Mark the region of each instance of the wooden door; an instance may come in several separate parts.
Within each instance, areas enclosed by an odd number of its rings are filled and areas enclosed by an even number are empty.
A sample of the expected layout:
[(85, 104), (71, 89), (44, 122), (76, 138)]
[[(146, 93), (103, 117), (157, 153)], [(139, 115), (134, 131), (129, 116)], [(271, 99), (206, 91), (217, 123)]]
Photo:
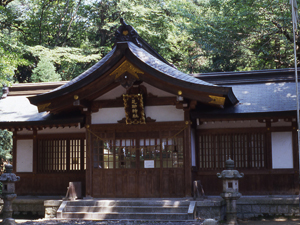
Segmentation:
[(124, 132), (102, 133), (93, 138), (92, 144), (93, 156), (93, 197), (118, 197), (122, 198), (153, 197), (183, 197), (185, 193), (184, 190), (184, 163), (183, 132), (168, 131), (132, 132)]

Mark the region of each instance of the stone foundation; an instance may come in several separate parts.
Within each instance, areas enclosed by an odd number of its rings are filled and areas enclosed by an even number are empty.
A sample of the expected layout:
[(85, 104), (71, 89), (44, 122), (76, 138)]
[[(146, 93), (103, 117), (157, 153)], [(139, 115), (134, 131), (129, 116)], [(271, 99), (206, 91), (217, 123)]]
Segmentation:
[(237, 208), (237, 212), (238, 218), (247, 219), (255, 217), (280, 216), (291, 217), (293, 216), (298, 217), (300, 216), (299, 211), (299, 196), (268, 196), (266, 197), (243, 197), (238, 201)]
[(56, 213), (60, 206), (63, 201), (61, 200), (46, 200), (45, 202), (44, 200), (45, 216), (46, 219), (55, 218), (57, 217), (57, 214)]
[[(300, 216), (299, 211), (299, 196), (242, 196), (237, 202), (237, 217), (240, 219), (247, 219), (259, 217), (272, 217), (277, 216), (294, 217), (292, 216), (298, 217)], [(212, 218), (218, 220), (224, 220), (226, 213), (226, 204), (224, 200), (220, 197), (209, 197), (202, 201), (196, 201), (197, 207), (196, 209), (197, 213), (197, 217), (203, 219)]]
[[(62, 201), (62, 197), (58, 196), (18, 196), (13, 202), (12, 206), (13, 210), (13, 217), (26, 218), (45, 218), (43, 217), (50, 218), (54, 218), (52, 213), (49, 212), (54, 210), (59, 209), (58, 208)], [(2, 198), (1, 200), (0, 198), (0, 207), (1, 213), (2, 215), (3, 202)], [(56, 210), (55, 212), (55, 217), (56, 215)], [(48, 200), (51, 199), (53, 200)]]
[[(237, 202), (237, 217), (240, 219), (246, 219), (258, 217), (280, 216), (284, 216), (288, 217), (292, 216), (299, 217), (299, 196), (242, 196)], [(13, 206), (14, 216), (25, 217), (29, 215), (41, 218), (56, 218), (56, 212), (62, 202), (62, 197), (58, 196), (50, 196), (46, 197), (36, 196), (18, 196), (13, 202)], [(215, 196), (210, 196), (202, 201), (196, 200), (196, 217), (203, 219), (213, 218), (219, 221), (225, 219), (226, 211), (225, 201), (221, 197)], [(3, 202), (4, 201), (0, 200), (0, 210), (2, 210)], [(192, 197), (189, 201), (193, 201)]]
[(196, 214), (197, 218), (203, 219), (207, 219), (211, 218), (216, 220), (219, 221), (224, 219), (226, 214), (226, 204), (224, 200), (220, 197), (216, 197), (214, 198), (208, 197), (208, 198), (202, 201), (197, 201), (196, 204), (197, 207), (196, 208), (197, 213)]

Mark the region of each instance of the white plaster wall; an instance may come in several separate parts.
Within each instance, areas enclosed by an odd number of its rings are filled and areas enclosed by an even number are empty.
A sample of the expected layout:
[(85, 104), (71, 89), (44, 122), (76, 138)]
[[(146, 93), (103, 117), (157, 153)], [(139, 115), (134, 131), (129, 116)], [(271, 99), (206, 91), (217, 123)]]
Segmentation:
[(120, 85), (120, 86), (117, 87), (108, 92), (101, 96), (96, 99), (97, 100), (104, 100), (115, 99), (120, 97), (124, 94), (126, 94), (126, 89)]
[(60, 134), (69, 133), (85, 133), (85, 128), (73, 127), (68, 128), (70, 127), (61, 128), (63, 127), (59, 127), (57, 128), (47, 128), (42, 130), (38, 130), (37, 133), (40, 134), (53, 134), (62, 133)]
[(145, 111), (146, 117), (151, 117), (152, 119), (156, 119), (156, 122), (161, 122), (180, 121), (184, 121), (184, 111), (181, 109), (176, 109), (176, 106), (147, 106), (146, 108), (145, 106)]
[(235, 128), (260, 127), (266, 127), (266, 125), (265, 123), (261, 123), (256, 120), (247, 120), (243, 121), (223, 121), (207, 122), (197, 126), (198, 129), (212, 129), (231, 128)]
[(100, 124), (113, 123), (117, 123), (117, 121), (123, 119), (125, 116), (125, 111), (123, 107), (119, 107), (117, 108), (103, 108), (99, 109), (99, 111), (95, 113), (92, 113), (91, 118), (91, 123), (94, 124)]
[[(145, 113), (146, 117), (150, 117), (158, 122), (180, 121), (184, 121), (184, 111), (180, 109), (176, 109), (176, 107), (174, 106), (146, 106), (145, 109)], [(119, 107), (117, 108), (102, 108), (97, 112), (92, 114), (91, 119), (92, 117), (92, 124), (100, 124), (113, 123), (117, 123), (117, 121), (122, 119), (125, 118), (125, 111), (123, 107)]]
[(293, 167), (293, 158), (292, 137), (292, 132), (272, 132), (272, 168), (275, 169), (292, 169)]
[[(120, 97), (124, 94), (126, 94), (126, 89), (120, 85), (112, 90), (97, 98), (96, 100), (104, 100), (115, 99)], [(147, 90), (147, 93), (150, 93), (156, 96), (161, 97), (171, 97), (176, 95), (166, 92), (148, 84), (144, 82), (141, 85), (145, 86)]]
[(146, 87), (147, 91), (147, 93), (150, 93), (156, 96), (161, 97), (171, 97), (175, 96), (175, 95), (168, 92), (162, 90), (150, 85), (151, 84), (143, 83), (141, 84)]
[(196, 166), (196, 149), (195, 144), (196, 146), (196, 140), (195, 129), (191, 129), (191, 158), (192, 166)]
[(33, 141), (32, 139), (29, 139), (25, 140), (17, 140), (16, 155), (16, 171), (19, 172), (33, 172)]

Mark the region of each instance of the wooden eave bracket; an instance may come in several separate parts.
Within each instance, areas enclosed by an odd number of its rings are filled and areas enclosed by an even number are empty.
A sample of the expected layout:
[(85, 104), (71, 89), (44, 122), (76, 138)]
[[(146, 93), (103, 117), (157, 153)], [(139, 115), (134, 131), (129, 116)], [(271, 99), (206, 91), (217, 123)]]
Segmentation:
[(91, 107), (91, 103), (87, 100), (83, 99), (79, 100), (78, 98), (78, 100), (74, 100), (73, 105), (73, 106), (78, 107), (82, 107), (80, 108), (84, 111), (89, 111)]
[(190, 103), (189, 108), (191, 109), (195, 109), (197, 104), (197, 101), (195, 100), (191, 100)]

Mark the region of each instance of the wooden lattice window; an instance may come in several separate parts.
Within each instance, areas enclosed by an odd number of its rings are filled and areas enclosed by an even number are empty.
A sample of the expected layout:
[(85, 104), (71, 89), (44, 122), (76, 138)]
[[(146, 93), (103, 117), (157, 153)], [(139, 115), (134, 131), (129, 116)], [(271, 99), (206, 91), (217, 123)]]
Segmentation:
[(225, 168), (225, 162), (229, 157), (235, 161), (235, 167), (238, 168), (258, 168), (256, 169), (266, 168), (266, 134), (262, 132), (255, 133), (227, 133), (205, 134), (198, 134), (199, 158), (199, 168), (203, 170), (221, 170)]
[(86, 170), (86, 140), (82, 138), (74, 139), (38, 139), (38, 172), (62, 172), (71, 171)]
[(176, 134), (176, 132), (166, 131), (160, 132), (151, 132), (129, 133), (117, 133), (115, 134), (103, 133), (96, 136), (92, 136), (93, 140), (93, 148), (94, 168), (104, 169), (135, 168), (183, 168), (184, 163), (183, 136), (182, 138), (183, 133)]

